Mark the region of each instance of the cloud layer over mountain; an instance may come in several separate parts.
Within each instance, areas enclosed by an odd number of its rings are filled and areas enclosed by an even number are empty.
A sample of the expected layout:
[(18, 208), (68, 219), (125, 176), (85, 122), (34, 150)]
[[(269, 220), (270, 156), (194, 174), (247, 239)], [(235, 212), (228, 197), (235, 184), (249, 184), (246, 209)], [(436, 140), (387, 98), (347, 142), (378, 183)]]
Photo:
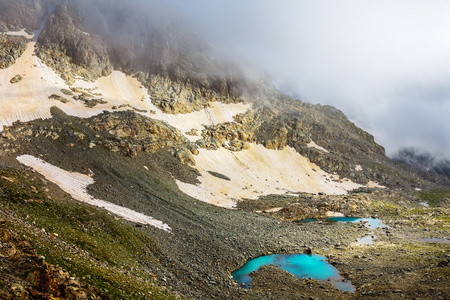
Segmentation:
[(450, 38), (450, 2), (437, 0), (427, 1), (381, 0), (377, 1), (355, 0), (334, 1), (330, 0), (281, 0), (277, 1), (265, 0), (254, 1), (220, 0), (210, 1), (202, 0), (180, 1), (172, 1), (190, 20), (199, 34), (208, 38), (214, 46), (226, 53), (244, 55), (269, 73), (278, 87), (294, 97), (313, 103), (329, 104), (340, 108), (358, 125), (375, 135), (376, 140), (386, 148), (388, 155), (392, 155), (402, 147), (414, 147), (430, 151), (437, 156), (450, 157)]

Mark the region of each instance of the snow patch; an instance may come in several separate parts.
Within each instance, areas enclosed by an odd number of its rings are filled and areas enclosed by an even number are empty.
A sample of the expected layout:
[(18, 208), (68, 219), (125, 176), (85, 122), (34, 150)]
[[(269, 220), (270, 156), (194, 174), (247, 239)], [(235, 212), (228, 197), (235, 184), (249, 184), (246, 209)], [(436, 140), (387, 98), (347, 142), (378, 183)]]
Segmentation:
[(367, 183), (367, 187), (370, 188), (377, 188), (384, 189), (388, 187), (384, 186), (383, 186), (378, 183), (379, 182), (370, 181)]
[(11, 31), (3, 33), (3, 34), (7, 35), (16, 36), (22, 36), (29, 39), (31, 39), (35, 36), (32, 34), (28, 34), (25, 29), (23, 29), (19, 31)]
[(341, 212), (327, 211), (326, 216), (327, 217), (343, 217), (346, 216), (342, 213)]
[[(195, 128), (199, 133), (204, 129), (204, 125), (212, 125), (227, 122), (233, 122), (235, 114), (244, 113), (252, 106), (249, 104), (239, 103), (227, 104), (216, 102), (210, 103), (210, 106), (200, 111), (196, 111), (186, 114), (168, 114), (164, 113), (153, 104), (146, 88), (135, 78), (131, 76), (127, 76), (123, 73), (119, 71), (113, 71), (110, 75), (100, 78), (94, 82), (89, 82), (82, 80), (77, 80), (74, 84), (74, 86), (93, 90), (93, 92), (102, 94), (102, 99), (108, 102), (105, 104), (96, 106), (104, 110), (111, 110), (112, 106), (119, 106), (125, 104), (130, 105), (120, 110), (128, 110), (132, 107), (141, 110), (140, 114), (155, 119), (167, 122), (170, 125), (178, 129), (184, 134)], [(201, 139), (201, 136), (193, 136), (185, 135), (189, 140), (194, 141)]]
[(93, 174), (85, 175), (80, 173), (67, 171), (52, 165), (40, 159), (30, 155), (22, 155), (16, 158), (21, 163), (33, 169), (41, 174), (48, 180), (56, 184), (64, 191), (70, 194), (76, 200), (98, 207), (103, 208), (127, 220), (138, 223), (150, 225), (168, 232), (172, 229), (166, 224), (149, 216), (143, 214), (124, 207), (113, 204), (109, 202), (97, 199), (88, 194), (87, 189), (88, 186), (94, 183)]
[(329, 151), (322, 147), (318, 145), (313, 141), (311, 139), (311, 142), (307, 144), (308, 147), (317, 149), (322, 151), (326, 153), (329, 153)]
[[(43, 63), (38, 57), (33, 55), (36, 43), (30, 42), (21, 57), (17, 59), (16, 63), (8, 68), (0, 70), (0, 119), (0, 132), (4, 126), (9, 126), (16, 121), (26, 122), (34, 120), (51, 118), (50, 107), (56, 106), (69, 115), (84, 118), (88, 118), (99, 114), (105, 111), (117, 111), (112, 108), (122, 106), (119, 110), (126, 110), (135, 109), (142, 115), (163, 121), (178, 129), (183, 133), (196, 129), (200, 132), (204, 129), (204, 125), (212, 125), (225, 122), (232, 122), (236, 114), (246, 112), (252, 105), (240, 103), (235, 104), (213, 103), (208, 108), (187, 114), (180, 114), (176, 115), (164, 113), (152, 104), (150, 97), (146, 88), (142, 86), (138, 80), (119, 71), (113, 71), (110, 75), (100, 78), (94, 82), (90, 82), (80, 79), (76, 80), (73, 86), (89, 91), (99, 98), (103, 99), (106, 103), (97, 105), (93, 108), (86, 107), (82, 102), (74, 100), (71, 96), (64, 95), (61, 90), (70, 88), (62, 78), (54, 71)], [(54, 94), (63, 97), (69, 102), (65, 103), (47, 98)], [(9, 80), (19, 73), (23, 78), (20, 82), (12, 84)], [(186, 136), (192, 141), (198, 140), (202, 136)]]
[[(282, 150), (270, 150), (261, 145), (251, 144), (250, 149), (238, 152), (233, 152), (223, 148), (216, 150), (200, 149), (198, 155), (194, 157), (196, 162), (196, 167), (200, 174), (198, 186), (177, 181), (178, 187), (185, 193), (199, 200), (222, 207), (234, 208), (238, 200), (245, 199), (256, 199), (260, 196), (274, 194), (285, 194), (295, 192), (317, 193), (322, 192), (328, 194), (346, 194), (348, 191), (362, 186), (347, 179), (338, 181), (336, 176), (328, 174), (290, 147), (286, 147)], [(226, 176), (232, 180), (224, 180), (211, 175), (208, 171), (213, 171)]]
[(360, 165), (356, 165), (355, 170), (355, 171), (359, 171), (358, 172), (363, 170), (362, 166)]
[(284, 207), (278, 207), (274, 208), (268, 209), (263, 212), (267, 213), (273, 213), (281, 211), (283, 208)]
[[(103, 111), (102, 107), (92, 109), (85, 107), (83, 103), (76, 101), (62, 93), (60, 89), (69, 89), (69, 86), (50, 68), (45, 65), (37, 56), (33, 56), (33, 52), (35, 47), (36, 42), (30, 42), (21, 57), (17, 59), (15, 64), (5, 69), (0, 70), (0, 131), (2, 131), (4, 126), (10, 126), (13, 122), (18, 121), (26, 122), (38, 119), (44, 119), (51, 118), (50, 107), (55, 106), (59, 108), (69, 115), (86, 118), (99, 114)], [(68, 100), (68, 104), (47, 98), (53, 94), (60, 95)], [(9, 80), (18, 74), (24, 78), (19, 82), (12, 84)]]

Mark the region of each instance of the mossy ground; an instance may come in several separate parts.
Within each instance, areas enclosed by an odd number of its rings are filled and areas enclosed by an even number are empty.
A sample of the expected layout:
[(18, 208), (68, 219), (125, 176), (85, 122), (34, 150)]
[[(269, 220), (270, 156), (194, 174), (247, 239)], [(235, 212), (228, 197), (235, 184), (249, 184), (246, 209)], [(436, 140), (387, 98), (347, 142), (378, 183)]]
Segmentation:
[(419, 192), (419, 198), (433, 207), (439, 206), (442, 202), (446, 201), (450, 201), (450, 188), (446, 189), (442, 188), (440, 189), (434, 188), (436, 189), (431, 189)]
[(46, 182), (40, 178), (12, 169), (0, 169), (0, 205), (2, 213), (8, 221), (11, 228), (38, 250), (39, 254), (43, 255), (48, 263), (58, 265), (82, 280), (100, 289), (114, 299), (174, 299), (175, 296), (159, 286), (154, 273), (158, 268), (158, 260), (159, 250), (157, 244), (149, 235), (144, 233), (145, 228), (137, 227), (106, 212), (69, 199), (59, 199), (50, 193)]

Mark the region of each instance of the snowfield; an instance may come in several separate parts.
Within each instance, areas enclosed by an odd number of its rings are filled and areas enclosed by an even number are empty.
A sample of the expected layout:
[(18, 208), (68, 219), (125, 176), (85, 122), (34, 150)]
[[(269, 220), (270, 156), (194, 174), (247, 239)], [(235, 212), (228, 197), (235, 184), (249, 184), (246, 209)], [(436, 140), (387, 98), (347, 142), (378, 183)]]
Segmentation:
[[(273, 194), (290, 194), (298, 192), (336, 194), (346, 194), (348, 191), (362, 186), (349, 180), (341, 180), (336, 176), (327, 173), (298, 153), (292, 147), (287, 147), (282, 150), (270, 150), (261, 145), (252, 144), (250, 149), (238, 152), (232, 152), (224, 148), (213, 150), (200, 149), (199, 155), (195, 156), (196, 168), (201, 174), (199, 186), (177, 181), (178, 187), (185, 193), (199, 200), (222, 207), (231, 208), (235, 207), (236, 201), (244, 198), (249, 199), (256, 199), (261, 196)], [(230, 180), (222, 179), (212, 175), (207, 171), (212, 171), (227, 176)]]

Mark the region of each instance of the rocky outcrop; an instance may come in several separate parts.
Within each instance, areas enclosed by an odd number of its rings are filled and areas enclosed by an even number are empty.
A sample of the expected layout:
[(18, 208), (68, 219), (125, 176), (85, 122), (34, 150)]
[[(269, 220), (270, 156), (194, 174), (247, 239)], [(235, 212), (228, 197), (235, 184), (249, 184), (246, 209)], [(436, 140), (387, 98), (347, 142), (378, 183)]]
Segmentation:
[(274, 214), (283, 219), (297, 222), (304, 219), (319, 219), (329, 217), (336, 213), (347, 216), (362, 216), (367, 215), (369, 206), (371, 201), (365, 194), (350, 194), (345, 196), (339, 195), (301, 195), (296, 203), (293, 203), (274, 213)]
[(223, 147), (232, 151), (238, 151), (247, 149), (250, 147), (250, 143), (254, 141), (251, 131), (246, 130), (242, 124), (230, 122), (226, 122), (215, 126), (205, 126), (205, 130), (203, 130), (202, 135), (203, 139), (197, 141), (197, 145), (198, 145), (202, 148), (211, 149), (215, 149)]
[(200, 110), (208, 107), (210, 102), (236, 103), (244, 101), (238, 96), (231, 96), (225, 91), (220, 92), (209, 88), (208, 83), (203, 83), (204, 86), (197, 86), (189, 81), (183, 82), (172, 81), (169, 77), (163, 77), (159, 75), (154, 75), (148, 76), (141, 73), (137, 78), (144, 83), (149, 92), (153, 103), (165, 113), (182, 114)]
[(98, 290), (79, 280), (60, 267), (46, 263), (43, 257), (37, 254), (35, 249), (32, 248), (29, 243), (19, 238), (17, 233), (5, 226), (6, 220), (0, 217), (0, 241), (2, 246), (0, 249), (0, 298), (13, 300), (40, 299), (108, 299), (110, 298)]
[[(189, 31), (180, 19), (164, 13), (164, 9), (157, 5), (136, 3), (132, 6), (126, 3), (97, 0), (93, 1), (65, 2), (57, 7), (39, 38), (37, 55), (48, 65), (57, 71), (70, 85), (76, 75), (90, 80), (107, 75), (114, 69), (133, 75), (148, 89), (154, 104), (166, 113), (187, 113), (207, 107), (209, 102), (219, 101), (226, 103), (234, 103), (244, 101), (255, 101), (273, 89), (267, 78), (261, 75), (258, 79), (249, 79), (241, 69), (234, 64), (214, 55), (211, 49), (193, 33)], [(133, 15), (132, 22), (130, 18), (123, 15)]]
[[(114, 113), (106, 112), (90, 119), (86, 122), (75, 121), (53, 122), (45, 125), (34, 122), (23, 123), (15, 121), (12, 126), (4, 128), (0, 135), (0, 145), (6, 148), (8, 152), (14, 152), (18, 149), (8, 148), (14, 143), (18, 141), (28, 142), (33, 138), (43, 137), (54, 140), (59, 140), (62, 135), (69, 137), (63, 140), (67, 146), (74, 147), (77, 143), (89, 148), (93, 148), (97, 146), (102, 146), (113, 152), (117, 152), (126, 156), (135, 156), (142, 152), (149, 153), (155, 153), (161, 150), (165, 150), (182, 163), (188, 165), (195, 165), (194, 155), (198, 155), (198, 146), (190, 141), (177, 129), (164, 122), (146, 117), (129, 110)], [(61, 111), (55, 108), (56, 114), (61, 114), (63, 118), (69, 118)]]
[(25, 37), (17, 36), (0, 35), (0, 70), (8, 67), (15, 63), (15, 62), (23, 53), (26, 49), (28, 40)]
[(45, 28), (38, 39), (38, 45), (37, 54), (46, 64), (58, 72), (68, 83), (72, 83), (75, 76), (80, 76), (89, 80), (93, 80), (101, 76), (108, 75), (113, 69), (109, 60), (107, 46), (100, 38), (86, 33), (76, 26), (76, 20), (74, 20), (72, 14), (66, 5), (60, 5), (51, 16)]
[(12, 84), (20, 82), (23, 78), (20, 74), (15, 75), (12, 79), (11, 77), (10, 83), (12, 83)]
[(51, 1), (45, 0), (4, 0), (0, 2), (0, 32), (15, 31), (19, 31), (25, 28), (31, 32), (32, 29), (39, 29), (41, 22), (46, 14), (47, 12), (47, 4)]
[(96, 131), (109, 133), (114, 138), (107, 138), (97, 142), (100, 143), (111, 151), (115, 152), (119, 151), (127, 155), (134, 156), (141, 152), (153, 153), (160, 149), (166, 148), (170, 149), (171, 153), (183, 163), (192, 165), (195, 163), (193, 155), (198, 153), (196, 144), (190, 143), (188, 139), (184, 137), (180, 131), (160, 121), (151, 119), (132, 112), (120, 112), (118, 113), (106, 113), (92, 119), (91, 127)]

